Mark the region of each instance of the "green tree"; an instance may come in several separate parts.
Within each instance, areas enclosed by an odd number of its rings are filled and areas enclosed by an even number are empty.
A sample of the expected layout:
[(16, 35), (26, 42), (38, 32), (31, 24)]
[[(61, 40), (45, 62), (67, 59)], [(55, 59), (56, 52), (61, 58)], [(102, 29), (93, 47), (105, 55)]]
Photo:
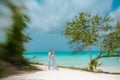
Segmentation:
[[(120, 28), (119, 30), (120, 26), (120, 23), (119, 22), (113, 26), (112, 25), (112, 29), (110, 29), (108, 34), (105, 34), (101, 36), (102, 38), (101, 42), (102, 41), (100, 44), (101, 45), (100, 48), (100, 53), (99, 51), (100, 54), (93, 59), (90, 63), (91, 69), (93, 72), (96, 68), (92, 65), (95, 65), (95, 63), (98, 63), (98, 59), (102, 58), (115, 57), (120, 57), (120, 50), (119, 52), (120, 44)], [(102, 55), (104, 51), (105, 52), (107, 53), (103, 55)], [(110, 27), (110, 22), (109, 25)]]
[(115, 26), (114, 27), (114, 31), (110, 32), (104, 40), (103, 42), (103, 46), (104, 50), (108, 53), (105, 55), (100, 57), (119, 57), (120, 55), (119, 51), (120, 45), (120, 22), (117, 22)]
[(90, 62), (89, 66), (90, 70), (92, 70), (93, 71), (96, 67), (101, 65), (101, 62), (99, 65), (98, 60), (100, 56), (102, 56), (103, 53), (105, 49), (104, 48), (106, 47), (103, 47), (105, 39), (108, 37), (109, 32), (113, 29), (111, 23), (113, 21), (110, 17), (104, 16), (106, 17), (100, 17), (99, 15), (91, 16), (90, 14), (84, 13), (83, 12), (73, 18), (73, 20), (67, 23), (66, 28), (65, 26), (64, 34), (69, 40), (69, 44), (72, 44), (75, 49), (73, 50), (78, 51), (85, 49), (87, 47), (90, 52), (90, 46), (96, 45), (100, 47), (100, 53), (96, 58), (92, 59), (92, 52), (90, 55)]
[(23, 32), (24, 30), (27, 26), (27, 22), (29, 22), (29, 19), (26, 14), (25, 14), (21, 11), (26, 8), (22, 7), (20, 7), (14, 4), (9, 0), (2, 0), (4, 4), (5, 5), (12, 11), (12, 15), (13, 23), (10, 27), (9, 31), (8, 29), (7, 39), (5, 45), (5, 49), (6, 53), (4, 53), (4, 55), (3, 59), (15, 65), (21, 66), (24, 65), (28, 64), (26, 59), (23, 57), (23, 53), (25, 49), (24, 48), (24, 42), (27, 42), (29, 38), (28, 35), (27, 35)]
[[(92, 23), (93, 24), (88, 24), (91, 23), (90, 19), (91, 19), (91, 15), (90, 15), (86, 13), (81, 13), (77, 16), (75, 16), (75, 17), (72, 21), (67, 23), (66, 30), (65, 28), (64, 35), (65, 35), (70, 38), (69, 44), (76, 45), (74, 50), (75, 52), (81, 50), (86, 47), (87, 47), (88, 51), (89, 49), (90, 55), (90, 62), (92, 59), (92, 55), (90, 51), (91, 50), (90, 47), (91, 45), (95, 45), (97, 43), (96, 36), (97, 38), (97, 34), (95, 34), (96, 30), (95, 29), (95, 24)], [(91, 27), (92, 26), (94, 27)]]

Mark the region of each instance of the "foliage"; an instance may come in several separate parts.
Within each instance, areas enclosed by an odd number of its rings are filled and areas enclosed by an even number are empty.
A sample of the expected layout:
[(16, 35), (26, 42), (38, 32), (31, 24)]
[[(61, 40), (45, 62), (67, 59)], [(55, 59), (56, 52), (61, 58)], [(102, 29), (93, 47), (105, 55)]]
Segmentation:
[(88, 65), (89, 65), (91, 69), (92, 67), (92, 71), (96, 71), (96, 68), (102, 65), (104, 63), (101, 62), (100, 64), (97, 59), (94, 59), (93, 62), (93, 64), (89, 63)]
[(25, 14), (21, 11), (25, 8), (20, 8), (20, 7), (14, 4), (10, 1), (8, 0), (2, 0), (2, 1), (4, 4), (5, 5), (12, 11), (12, 16), (11, 16), (13, 20), (13, 24), (11, 25), (9, 30), (8, 31), (7, 38), (6, 42), (4, 46), (4, 50), (5, 52), (1, 54), (3, 54), (2, 59), (7, 61), (15, 65), (21, 66), (24, 65), (28, 64), (27, 61), (23, 56), (23, 51), (25, 50), (24, 47), (24, 42), (27, 42), (29, 38), (28, 35), (26, 35), (23, 31), (27, 26), (27, 22), (29, 22), (29, 19), (26, 14)]
[[(119, 48), (120, 48), (120, 22), (117, 22), (117, 23), (114, 28), (114, 31), (110, 32), (104, 40), (103, 43), (105, 44), (103, 46), (105, 51), (106, 51), (108, 55), (112, 55), (113, 53), (116, 54), (116, 50)], [(117, 53), (118, 54), (120, 55), (118, 52)]]
[[(100, 50), (99, 56), (98, 54), (94, 59), (91, 60), (89, 64), (90, 70), (92, 70), (98, 66), (98, 65), (102, 65), (97, 63), (99, 58), (112, 57), (113, 55), (110, 54), (114, 54), (114, 57), (116, 56), (116, 57), (120, 55), (116, 55), (115, 52), (114, 51), (118, 48), (120, 48), (120, 23), (118, 23), (115, 25), (113, 25), (113, 19), (109, 18), (111, 17), (105, 16), (93, 15), (93, 16), (89, 14), (85, 13), (81, 12), (83, 13), (81, 13), (73, 18), (73, 20), (67, 23), (67, 24), (64, 31), (63, 32), (65, 36), (69, 39), (69, 44), (72, 44), (75, 49), (75, 50), (80, 51), (84, 49), (86, 49), (87, 46), (89, 51), (90, 50), (90, 46), (95, 46), (93, 45), (99, 46)], [(103, 56), (102, 53), (106, 51), (107, 51), (107, 55)]]
[(81, 13), (80, 15), (76, 16), (75, 17), (71, 22), (68, 22), (66, 28), (64, 32), (64, 35), (68, 37), (69, 38), (70, 38), (69, 44), (73, 44), (76, 45), (77, 49), (76, 47), (75, 50), (79, 50), (78, 51), (83, 49), (83, 48), (92, 44), (95, 44), (97, 40), (95, 39), (96, 38), (91, 36), (95, 35), (97, 38), (97, 35), (96, 34), (92, 33), (91, 34), (91, 29), (93, 33), (94, 31), (95, 31), (95, 28), (91, 28), (90, 24), (88, 24), (90, 21), (91, 16), (89, 14)]
[(98, 41), (102, 34), (101, 35), (101, 30), (103, 33), (103, 29), (105, 33), (105, 31), (109, 31), (108, 30), (111, 26), (110, 27), (107, 23), (112, 21), (113, 20), (108, 17), (101, 17), (97, 15), (93, 16), (89, 15), (91, 14), (83, 13), (83, 12), (73, 18), (73, 20), (67, 23), (66, 27), (64, 31), (64, 35), (68, 38), (70, 39), (69, 42), (69, 44), (73, 44), (76, 45), (76, 49), (79, 51), (80, 50), (82, 50), (86, 47), (93, 45), (97, 45), (100, 41)]

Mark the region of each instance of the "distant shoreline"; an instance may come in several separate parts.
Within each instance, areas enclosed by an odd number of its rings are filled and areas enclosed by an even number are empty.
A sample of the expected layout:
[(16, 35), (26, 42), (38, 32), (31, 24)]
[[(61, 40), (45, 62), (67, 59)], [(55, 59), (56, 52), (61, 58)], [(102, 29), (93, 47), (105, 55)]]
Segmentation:
[[(119, 74), (120, 76), (120, 67), (99, 67), (96, 69), (98, 70), (93, 73), (99, 73), (112, 74)], [(90, 71), (86, 68), (80, 68), (69, 66), (60, 66), (58, 65), (59, 68), (64, 68), (76, 70), (80, 70), (90, 72), (92, 71)], [(31, 63), (34, 65), (37, 65), (48, 66), (42, 63), (33, 63), (35, 62)]]
[[(32, 53), (30, 52), (37, 52), (35, 53), (41, 52), (39, 53), (44, 52), (48, 52), (50, 50), (46, 51), (24, 51), (26, 52), (30, 53), (28, 52)], [(74, 52), (72, 51), (55, 51), (58, 52)], [(79, 51), (82, 52), (89, 52), (87, 51)], [(100, 52), (98, 51), (91, 51), (94, 52)]]

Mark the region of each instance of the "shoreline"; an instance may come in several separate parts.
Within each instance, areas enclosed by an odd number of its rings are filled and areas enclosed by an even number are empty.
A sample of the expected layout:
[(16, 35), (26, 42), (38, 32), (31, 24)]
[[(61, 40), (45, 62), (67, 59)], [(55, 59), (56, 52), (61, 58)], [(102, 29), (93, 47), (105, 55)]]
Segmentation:
[(43, 65), (39, 65), (31, 64), (33, 65), (40, 69), (41, 69), (41, 71), (39, 70), (33, 72), (29, 72), (21, 74), (12, 75), (8, 77), (0, 79), (3, 80), (118, 80), (120, 79), (120, 75), (118, 74), (113, 74), (115, 75), (111, 74), (98, 73), (90, 72), (82, 70), (67, 68), (64, 67), (64, 68), (59, 67), (59, 70), (49, 70), (48, 71), (47, 66)]
[[(112, 74), (120, 74), (120, 67), (104, 67), (102, 66), (101, 68), (101, 66), (97, 68), (98, 71), (93, 72), (95, 73), (99, 73)], [(76, 70), (81, 70), (91, 72), (93, 71), (89, 71), (87, 67), (86, 68), (82, 68), (70, 66), (62, 66), (58, 65), (59, 68), (66, 68)], [(42, 63), (33, 63), (33, 65), (37, 65), (35, 64), (45, 66), (48, 66)]]
[[(67, 66), (57, 66), (60, 68), (71, 69), (76, 70), (80, 70), (88, 72), (97, 73), (110, 74), (119, 74), (120, 76), (120, 67), (99, 67), (98, 66), (97, 71), (91, 72), (93, 71), (88, 70), (88, 68), (80, 68)], [(45, 64), (44, 66), (46, 66)]]

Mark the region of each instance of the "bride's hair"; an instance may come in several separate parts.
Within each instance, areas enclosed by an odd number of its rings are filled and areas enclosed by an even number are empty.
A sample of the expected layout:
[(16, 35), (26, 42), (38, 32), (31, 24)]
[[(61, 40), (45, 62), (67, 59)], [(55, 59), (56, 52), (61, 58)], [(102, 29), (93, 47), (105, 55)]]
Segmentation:
[(54, 50), (51, 50), (51, 54), (54, 54)]

